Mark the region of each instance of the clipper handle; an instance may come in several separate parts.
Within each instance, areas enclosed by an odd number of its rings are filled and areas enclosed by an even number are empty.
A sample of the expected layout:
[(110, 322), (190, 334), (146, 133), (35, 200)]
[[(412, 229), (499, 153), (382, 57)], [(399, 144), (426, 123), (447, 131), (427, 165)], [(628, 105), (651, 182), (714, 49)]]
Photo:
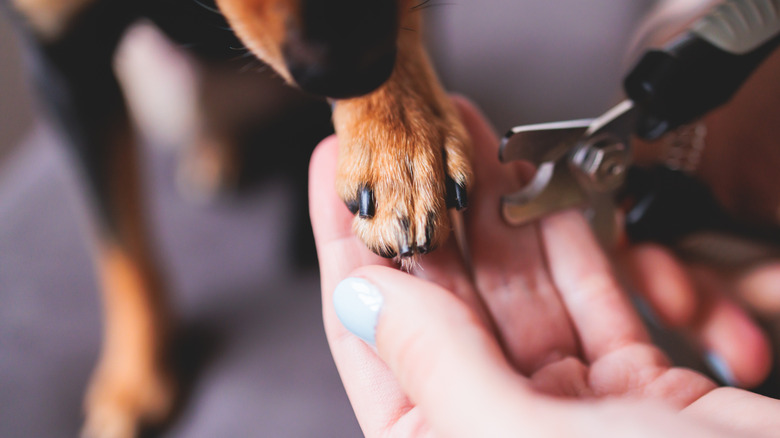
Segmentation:
[(640, 110), (636, 134), (645, 139), (655, 139), (681, 125), (688, 123), (727, 102), (753, 72), (780, 43), (780, 0), (727, 0), (692, 25), (689, 30), (662, 50), (652, 50), (647, 52), (625, 79), (624, 87), (627, 94)]

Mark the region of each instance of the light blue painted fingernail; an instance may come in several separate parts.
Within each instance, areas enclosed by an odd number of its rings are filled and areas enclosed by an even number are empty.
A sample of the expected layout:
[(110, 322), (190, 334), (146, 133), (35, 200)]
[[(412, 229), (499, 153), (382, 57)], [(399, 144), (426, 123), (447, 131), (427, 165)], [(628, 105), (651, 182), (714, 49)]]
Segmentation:
[(336, 313), (342, 324), (351, 332), (372, 346), (375, 346), (375, 333), (379, 315), (383, 302), (383, 298), (376, 286), (364, 279), (352, 277), (344, 280), (338, 284), (334, 292), (333, 298)]
[(728, 386), (737, 386), (736, 380), (728, 364), (722, 356), (714, 352), (709, 352), (705, 354), (704, 359), (708, 367), (719, 381)]

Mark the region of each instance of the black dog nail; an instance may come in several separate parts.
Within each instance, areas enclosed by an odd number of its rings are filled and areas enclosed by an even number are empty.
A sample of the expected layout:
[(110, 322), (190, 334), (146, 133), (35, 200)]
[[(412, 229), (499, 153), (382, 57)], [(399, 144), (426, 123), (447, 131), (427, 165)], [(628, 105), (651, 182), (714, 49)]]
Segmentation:
[(346, 206), (348, 209), (353, 215), (357, 213), (359, 209), (359, 203), (358, 199), (354, 199), (349, 201), (345, 202)]
[(462, 210), (468, 207), (468, 197), (466, 188), (460, 184), (455, 184), (455, 199), (456, 201), (455, 206), (457, 210)]
[(400, 256), (403, 258), (410, 257), (414, 255), (414, 251), (413, 247), (409, 242), (409, 231), (411, 224), (409, 218), (402, 218), (400, 224), (402, 229), (404, 233), (407, 237), (401, 242), (399, 246)]
[(389, 248), (383, 248), (376, 251), (374, 252), (381, 257), (388, 259), (393, 259), (396, 255), (395, 251)]
[(401, 245), (400, 250), (400, 256), (403, 258), (413, 257), (414, 253), (413, 249), (408, 245), (409, 244), (405, 242)]
[(468, 205), (468, 199), (467, 192), (464, 186), (455, 182), (452, 178), (448, 176), (446, 182), (447, 195), (446, 193), (447, 200), (446, 204), (448, 208), (455, 208), (458, 210), (464, 210)]
[(431, 244), (433, 238), (434, 230), (434, 214), (429, 212), (427, 223), (425, 229), (425, 242), (423, 245), (419, 245), (417, 249), (420, 254), (425, 254), (429, 253), (432, 249)]
[(374, 217), (375, 212), (374, 199), (373, 193), (368, 187), (364, 187), (360, 190), (359, 197), (359, 212), (360, 218), (365, 219), (369, 219)]

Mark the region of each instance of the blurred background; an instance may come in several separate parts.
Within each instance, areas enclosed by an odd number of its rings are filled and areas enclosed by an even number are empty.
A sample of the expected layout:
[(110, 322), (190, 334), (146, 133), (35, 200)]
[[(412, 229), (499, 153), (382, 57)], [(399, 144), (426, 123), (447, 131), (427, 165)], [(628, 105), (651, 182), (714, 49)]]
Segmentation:
[[(187, 55), (147, 29), (133, 31), (139, 43), (126, 49), (126, 70), (140, 88), (130, 87), (140, 100), (152, 100), (150, 112), (164, 110), (162, 128), (146, 122), (156, 117), (138, 117), (143, 129), (160, 131), (144, 138), (145, 183), (154, 231), (177, 313), (190, 334), (181, 346), (180, 360), (196, 364), (187, 400), (163, 437), (356, 437), (361, 435), (331, 360), (321, 326), (319, 287), (315, 265), (300, 260), (292, 250), (290, 226), (302, 213), (293, 200), (301, 197), (300, 182), (278, 177), (263, 178), (248, 192), (196, 203), (181, 194), (175, 179), (180, 134), (187, 131), (192, 99)], [(89, 249), (87, 202), (61, 139), (35, 108), (20, 52), (6, 15), (0, 15), (0, 407), (0, 437), (75, 437), (82, 420), (81, 401), (86, 382), (97, 357), (100, 338), (100, 305)], [(596, 116), (616, 101), (631, 35), (653, 0), (478, 0), (433, 0), (427, 11), (427, 32), (433, 58), (448, 89), (468, 96), (481, 106), (499, 133), (517, 124)], [(157, 61), (162, 65), (143, 70), (131, 66)], [(297, 165), (306, 168), (306, 149)]]

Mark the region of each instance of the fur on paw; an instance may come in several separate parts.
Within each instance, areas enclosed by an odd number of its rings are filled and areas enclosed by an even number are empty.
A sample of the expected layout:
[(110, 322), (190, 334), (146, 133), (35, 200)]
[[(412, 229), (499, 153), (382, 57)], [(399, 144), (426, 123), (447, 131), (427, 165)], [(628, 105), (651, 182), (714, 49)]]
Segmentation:
[(402, 261), (431, 251), (446, 241), (451, 229), (447, 208), (464, 209), (468, 203), (467, 195), (472, 179), (470, 160), (470, 140), (451, 103), (446, 98), (433, 104), (412, 98), (407, 101), (378, 96), (339, 102), (334, 110), (334, 119), (340, 142), (337, 189), (340, 196), (355, 215), (353, 226), (355, 233), (374, 252), (386, 258), (400, 257)]

